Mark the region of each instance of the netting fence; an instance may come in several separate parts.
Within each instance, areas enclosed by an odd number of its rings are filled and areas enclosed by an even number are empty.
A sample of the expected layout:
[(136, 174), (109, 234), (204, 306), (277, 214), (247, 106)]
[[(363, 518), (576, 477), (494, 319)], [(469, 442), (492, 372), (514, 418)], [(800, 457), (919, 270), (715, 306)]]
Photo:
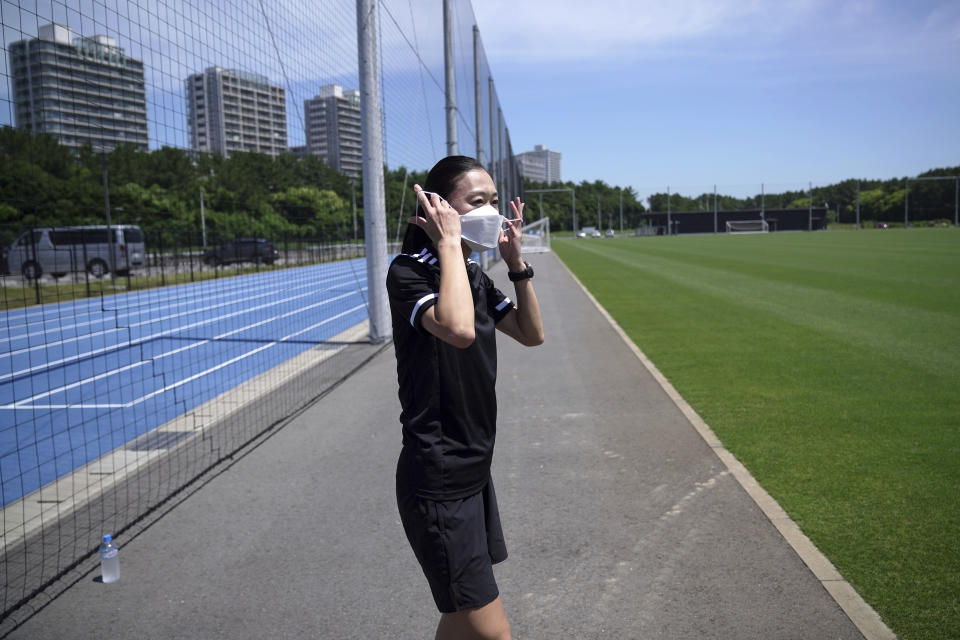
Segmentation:
[[(887, 180), (847, 180), (832, 184), (808, 182), (746, 185), (683, 185), (676, 187), (644, 187), (637, 190), (638, 201), (647, 202), (647, 210), (628, 217), (629, 222), (636, 222), (637, 231), (653, 235), (671, 235), (687, 233), (725, 233), (729, 222), (764, 221), (771, 231), (805, 231), (824, 230), (837, 223), (860, 227), (893, 226), (905, 227), (958, 225), (960, 208), (960, 176), (950, 175), (955, 170), (935, 170), (919, 177)], [(603, 212), (592, 216), (588, 209), (586, 217), (589, 222), (604, 221)], [(605, 219), (612, 227), (616, 220), (609, 214)]]
[[(293, 416), (383, 347), (369, 340), (369, 299), (382, 283), (368, 282), (365, 210), (385, 217), (389, 254), (414, 208), (411, 187), (449, 150), (481, 158), (506, 196), (523, 195), (505, 120), (469, 0), (375, 2), (380, 123), (362, 120), (358, 43), (362, 36), (355, 0), (308, 0), (162, 3), (132, 0), (32, 0), (0, 3), (3, 24), (0, 96), (0, 469), (3, 496), (2, 631), (30, 614), (61, 576), (90, 559), (103, 533), (120, 535), (228, 458)], [(384, 202), (364, 202), (363, 138), (367, 127), (377, 127), (382, 141)], [(447, 8), (454, 86), (444, 65), (444, 4)]]

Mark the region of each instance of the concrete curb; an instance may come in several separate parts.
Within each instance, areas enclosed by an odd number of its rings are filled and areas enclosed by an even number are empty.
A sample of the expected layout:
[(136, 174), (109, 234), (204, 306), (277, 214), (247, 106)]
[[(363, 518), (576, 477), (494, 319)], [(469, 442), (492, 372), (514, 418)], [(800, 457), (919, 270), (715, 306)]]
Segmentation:
[(867, 640), (895, 640), (896, 636), (886, 625), (878, 614), (853, 588), (768, 492), (764, 490), (741, 462), (725, 448), (710, 427), (682, 397), (667, 379), (636, 345), (613, 318), (564, 263), (560, 261), (570, 276), (671, 399), (706, 443), (717, 455), (737, 481), (770, 521)]

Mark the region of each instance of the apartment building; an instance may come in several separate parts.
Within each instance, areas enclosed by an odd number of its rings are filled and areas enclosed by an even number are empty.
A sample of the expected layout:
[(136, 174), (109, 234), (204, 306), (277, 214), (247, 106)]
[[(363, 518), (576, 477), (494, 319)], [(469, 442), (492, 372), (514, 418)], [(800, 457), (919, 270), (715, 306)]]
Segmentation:
[(77, 39), (69, 27), (54, 23), (40, 26), (37, 38), (15, 42), (9, 46), (9, 60), (15, 106), (15, 122), (17, 127), (37, 134), (43, 133), (55, 136), (62, 145), (75, 148), (89, 144), (97, 151), (108, 151), (125, 142), (143, 150), (148, 148), (148, 137), (144, 69), (143, 62), (126, 56), (113, 37), (102, 35)]
[(306, 152), (322, 157), (325, 163), (344, 175), (351, 177), (360, 177), (362, 170), (362, 139), (360, 93), (357, 89), (344, 91), (340, 85), (331, 84), (320, 87), (316, 97), (304, 101)]
[(234, 152), (258, 152), (274, 156), (287, 151), (287, 127), (285, 90), (281, 87), (270, 84), (268, 78), (262, 75), (218, 67), (209, 67), (204, 72), (190, 75), (185, 82), (189, 136), (193, 150), (228, 155)]
[(524, 177), (534, 181), (551, 183), (556, 182), (562, 182), (561, 164), (562, 156), (560, 152), (548, 150), (544, 145), (535, 145), (534, 150), (515, 155), (520, 173)]

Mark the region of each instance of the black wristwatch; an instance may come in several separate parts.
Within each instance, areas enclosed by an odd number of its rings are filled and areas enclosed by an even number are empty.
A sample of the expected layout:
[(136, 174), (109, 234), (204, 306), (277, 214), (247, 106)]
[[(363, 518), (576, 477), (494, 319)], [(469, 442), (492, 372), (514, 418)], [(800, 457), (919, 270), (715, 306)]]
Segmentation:
[(534, 274), (532, 266), (524, 260), (524, 264), (526, 268), (522, 271), (516, 272), (508, 271), (508, 277), (510, 281), (515, 282), (523, 280), (532, 278)]

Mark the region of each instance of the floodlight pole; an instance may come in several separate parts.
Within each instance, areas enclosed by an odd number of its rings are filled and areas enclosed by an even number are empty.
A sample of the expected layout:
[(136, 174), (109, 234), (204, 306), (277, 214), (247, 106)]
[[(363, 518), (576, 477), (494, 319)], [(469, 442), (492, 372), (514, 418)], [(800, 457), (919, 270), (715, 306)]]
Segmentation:
[(808, 231), (812, 231), (812, 182), (813, 181), (809, 182), (808, 195)]

